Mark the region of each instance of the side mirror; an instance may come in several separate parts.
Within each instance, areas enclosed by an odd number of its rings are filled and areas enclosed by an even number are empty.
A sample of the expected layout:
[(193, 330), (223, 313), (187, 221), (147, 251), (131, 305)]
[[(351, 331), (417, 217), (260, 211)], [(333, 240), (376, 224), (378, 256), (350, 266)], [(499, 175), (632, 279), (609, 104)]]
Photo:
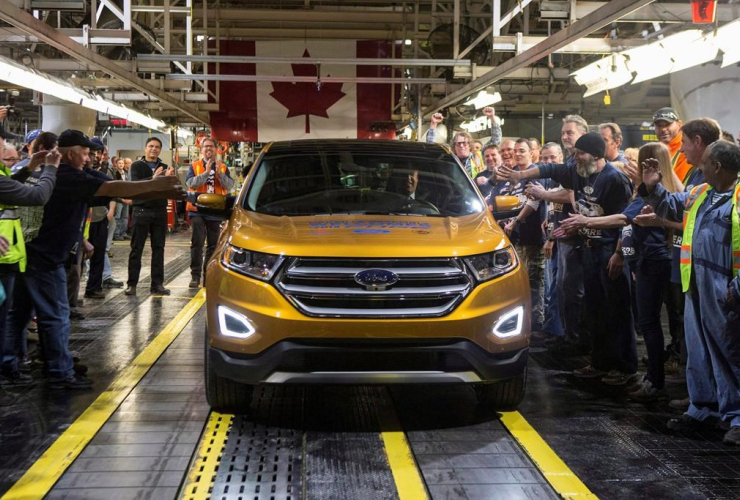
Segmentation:
[(228, 219), (231, 215), (235, 198), (236, 197), (216, 194), (203, 193), (197, 196), (195, 203), (199, 213), (206, 215), (214, 216)]
[(493, 214), (498, 220), (516, 217), (520, 212), (524, 205), (517, 196), (496, 196), (493, 200), (492, 209), (493, 207)]

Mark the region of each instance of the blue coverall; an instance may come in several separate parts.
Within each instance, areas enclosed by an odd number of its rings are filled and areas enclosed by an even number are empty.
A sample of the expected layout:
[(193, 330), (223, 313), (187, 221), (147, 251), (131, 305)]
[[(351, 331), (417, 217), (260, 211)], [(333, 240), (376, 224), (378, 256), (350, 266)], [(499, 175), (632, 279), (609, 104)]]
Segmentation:
[[(731, 284), (736, 300), (740, 300), (740, 275), (733, 278), (731, 238), (731, 195), (712, 204), (713, 189), (709, 189), (697, 213), (692, 239), (692, 271), (690, 288), (686, 294), (684, 317), (685, 337), (688, 355), (687, 366), (687, 384), (691, 403), (687, 415), (702, 422), (710, 417), (718, 417), (734, 426), (740, 426), (740, 316), (738, 308), (732, 309), (726, 303), (727, 288)], [(685, 204), (689, 196), (689, 192), (671, 194), (659, 183), (653, 194), (648, 196), (644, 185), (640, 185), (639, 192), (654, 209), (659, 216), (674, 221), (682, 221)]]

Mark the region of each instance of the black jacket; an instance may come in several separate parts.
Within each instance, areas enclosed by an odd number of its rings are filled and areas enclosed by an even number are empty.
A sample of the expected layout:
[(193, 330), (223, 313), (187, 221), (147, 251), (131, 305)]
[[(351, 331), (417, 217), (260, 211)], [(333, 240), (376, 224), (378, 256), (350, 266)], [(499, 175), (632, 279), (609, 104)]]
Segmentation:
[[(145, 160), (138, 160), (133, 162), (130, 168), (131, 181), (139, 181), (152, 179), (154, 173)], [(153, 210), (166, 210), (168, 201), (164, 199), (159, 200), (132, 200), (133, 206)], [(165, 164), (158, 157), (157, 161), (157, 165), (155, 169), (161, 167), (165, 170), (169, 167)]]

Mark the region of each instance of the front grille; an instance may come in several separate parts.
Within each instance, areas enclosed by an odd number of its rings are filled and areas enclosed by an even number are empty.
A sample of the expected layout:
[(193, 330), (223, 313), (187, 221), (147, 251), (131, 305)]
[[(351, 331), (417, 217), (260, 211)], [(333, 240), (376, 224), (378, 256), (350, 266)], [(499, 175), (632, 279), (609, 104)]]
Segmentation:
[[(315, 317), (389, 318), (436, 317), (449, 314), (464, 298), (472, 288), (472, 281), (460, 259), (450, 258), (424, 259), (339, 259), (317, 258), (289, 258), (283, 270), (276, 279), (277, 288), (304, 314)], [(355, 274), (368, 269), (382, 269), (395, 273), (399, 278), (396, 283), (384, 290), (369, 290), (355, 281)]]

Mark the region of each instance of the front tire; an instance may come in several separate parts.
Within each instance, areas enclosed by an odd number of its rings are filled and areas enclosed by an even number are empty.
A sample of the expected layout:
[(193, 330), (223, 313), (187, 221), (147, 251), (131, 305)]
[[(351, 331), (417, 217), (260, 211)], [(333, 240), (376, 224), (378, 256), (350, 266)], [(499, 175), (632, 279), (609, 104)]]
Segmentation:
[(526, 366), (525, 370), (518, 376), (498, 382), (487, 384), (480, 384), (475, 386), (475, 391), (479, 404), (492, 407), (498, 410), (507, 411), (515, 410), (524, 398), (526, 390), (527, 372)]
[(246, 413), (249, 411), (253, 396), (254, 390), (254, 386), (237, 382), (220, 376), (216, 374), (211, 361), (211, 355), (208, 347), (208, 335), (206, 331), (205, 354), (205, 375), (206, 399), (212, 410), (222, 413), (231, 413), (235, 414)]

